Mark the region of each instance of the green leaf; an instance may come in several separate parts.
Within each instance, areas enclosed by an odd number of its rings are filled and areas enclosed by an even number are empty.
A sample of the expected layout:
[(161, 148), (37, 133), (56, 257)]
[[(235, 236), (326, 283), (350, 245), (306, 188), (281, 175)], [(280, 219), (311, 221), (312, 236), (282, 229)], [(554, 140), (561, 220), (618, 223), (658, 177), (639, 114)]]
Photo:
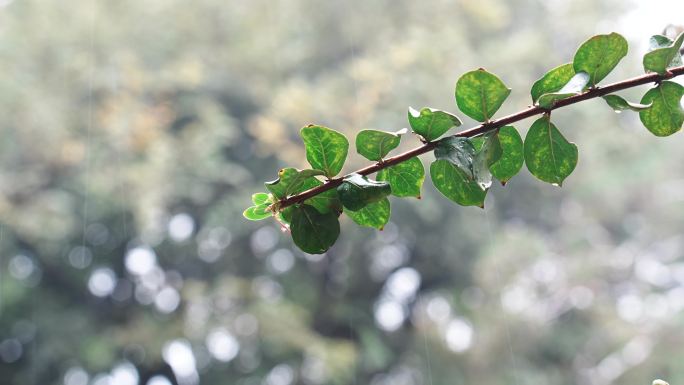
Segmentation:
[[(649, 52), (656, 50), (656, 49), (670, 47), (674, 42), (666, 36), (660, 35), (655, 35), (650, 38), (649, 43)], [(682, 58), (681, 53), (677, 53), (670, 63), (669, 63), (668, 67), (681, 66), (682, 64)]]
[(589, 76), (589, 85), (594, 86), (603, 79), (616, 67), (619, 62), (628, 53), (628, 44), (624, 37), (616, 33), (612, 33), (605, 35), (597, 35), (584, 42), (579, 48), (575, 54), (573, 61), (573, 66), (575, 73), (586, 72)]
[(408, 115), (408, 119), (411, 127), (414, 132), (422, 137), (427, 141), (431, 141), (437, 139), (450, 129), (454, 127), (459, 127), (462, 123), (458, 117), (447, 112), (426, 107), (418, 111), (415, 110), (409, 106)]
[(557, 92), (544, 94), (540, 96), (537, 102), (538, 105), (543, 108), (552, 108), (556, 101), (568, 98), (569, 97), (580, 94), (585, 88), (589, 81), (589, 75), (585, 72), (578, 72)]
[(315, 169), (324, 171), (327, 178), (332, 178), (340, 172), (346, 159), (349, 145), (348, 141), (344, 135), (327, 127), (310, 125), (301, 129), (300, 134), (306, 147), (306, 157), (310, 165)]
[[(264, 183), (266, 187), (277, 199), (283, 199), (290, 195), (297, 194), (315, 187), (322, 185), (322, 182), (312, 176), (302, 179), (301, 175), (314, 174), (320, 170), (305, 170), (301, 171), (294, 168), (285, 168), (278, 171), (279, 178), (273, 181)], [(303, 202), (316, 208), (323, 213), (331, 211), (338, 212), (341, 210), (341, 204), (334, 189), (317, 195)]]
[(406, 131), (391, 132), (372, 130), (362, 130), (357, 134), (356, 143), (357, 152), (369, 160), (374, 161), (378, 161), (385, 157), (388, 153), (399, 145), (400, 141), (400, 136)]
[(399, 197), (416, 197), (420, 198), (421, 194), (421, 189), (425, 176), (424, 166), (418, 157), (413, 157), (408, 160), (403, 162), (379, 171), (377, 175), (377, 180), (389, 182), (392, 191), (392, 195)]
[[(317, 180), (311, 177), (325, 174), (322, 170), (305, 169), (300, 171), (295, 169), (297, 174), (292, 174), (291, 178), (289, 179), (288, 184), (285, 190), (285, 194), (289, 196), (306, 190), (313, 187), (316, 185), (312, 180)], [(308, 187), (302, 188), (306, 183)]]
[(488, 121), (497, 111), (509, 95), (511, 91), (498, 77), (481, 68), (480, 69), (468, 72), (459, 78), (456, 85), (455, 95), (458, 107), (466, 115), (478, 121), (483, 122)]
[(334, 244), (338, 237), (340, 232), (339, 222), (336, 214), (331, 212), (323, 214), (313, 207), (305, 204), (293, 209), (290, 228), (294, 243), (303, 251), (310, 254), (320, 254), (325, 252)]
[(430, 169), (431, 178), (435, 187), (447, 198), (463, 206), (475, 206), (484, 207), (484, 202), (486, 195), (486, 190), (484, 190), (471, 178), (462, 170), (447, 160), (445, 159), (439, 159), (431, 164)]
[(268, 204), (264, 205), (260, 205), (252, 206), (247, 209), (242, 213), (244, 217), (249, 220), (256, 221), (264, 219), (272, 216), (272, 212), (268, 211), (267, 212)]
[(501, 147), (497, 137), (492, 133), (480, 138), (476, 138), (472, 139), (460, 137), (448, 137), (441, 140), (434, 151), (435, 158), (439, 160), (442, 159), (448, 161), (461, 170), (467, 178), (477, 183), (483, 190), (491, 186), (491, 174), (489, 170), (489, 166), (498, 160), (501, 155)]
[(443, 159), (448, 161), (463, 171), (468, 177), (472, 179), (474, 178), (473, 166), (473, 161), (477, 152), (474, 142), (468, 138), (450, 136), (439, 141), (434, 151), (435, 158), (439, 160)]
[(630, 110), (638, 112), (650, 108), (652, 105), (652, 103), (646, 104), (648, 105), (630, 102), (626, 100), (620, 96), (616, 95), (606, 95), (602, 97), (613, 110), (618, 113), (625, 110)]
[(490, 167), (500, 159), (502, 155), (502, 147), (496, 132), (491, 132), (477, 138), (471, 140), (475, 142), (475, 147), (477, 151), (473, 160), (473, 175), (481, 188), (486, 189), (490, 187), (492, 182), (492, 175), (490, 169)]
[(320, 175), (321, 171), (319, 170), (300, 170), (289, 167), (278, 170), (278, 179), (265, 183), (266, 188), (272, 193), (275, 198), (282, 199), (290, 195), (298, 193), (319, 185), (321, 182), (311, 176), (316, 175)]
[[(676, 38), (674, 42), (670, 41), (669, 44), (665, 45), (666, 41), (655, 36), (651, 37), (651, 47), (656, 46), (658, 47), (645, 54), (643, 58), (643, 65), (646, 72), (655, 72), (661, 74), (665, 74), (668, 68), (674, 66), (681, 65), (681, 58), (680, 49), (684, 41), (684, 32)], [(660, 37), (670, 40), (663, 36), (662, 36)]]
[(649, 40), (649, 45), (648, 52), (650, 52), (660, 48), (668, 47), (668, 46), (672, 45), (673, 41), (673, 40), (666, 36), (662, 35), (653, 35)]
[(562, 135), (555, 125), (551, 123), (550, 118), (546, 115), (534, 122), (530, 128), (525, 138), (524, 145), (525, 162), (529, 171), (536, 177), (543, 181), (561, 186), (563, 182), (572, 172), (576, 166), (578, 158), (578, 151), (576, 145), (567, 141)]
[(389, 183), (382, 181), (376, 181), (370, 180), (366, 177), (355, 173), (344, 178), (343, 183), (337, 187), (337, 192), (340, 200), (345, 208), (353, 211), (357, 211), (369, 204), (379, 201), (387, 196), (391, 194), (391, 188)]
[(292, 219), (292, 215), (295, 208), (295, 206), (288, 206), (280, 211), (277, 215), (278, 219), (287, 224), (290, 224)]
[(270, 203), (270, 198), (269, 194), (265, 193), (256, 193), (252, 195), (252, 200), (255, 205), (261, 205), (266, 203)]
[(361, 226), (376, 228), (382, 230), (389, 220), (390, 216), (390, 201), (386, 198), (384, 198), (377, 202), (369, 204), (357, 211), (354, 211), (345, 209), (344, 212), (356, 223)]
[(575, 74), (573, 63), (566, 63), (550, 70), (541, 78), (534, 83), (531, 90), (531, 95), (533, 103), (536, 103), (540, 96), (544, 94), (556, 92), (565, 86)]
[(501, 158), (502, 152), (501, 144), (495, 130), (494, 132), (489, 132), (479, 137), (470, 139), (474, 142), (474, 145), (477, 151), (476, 158), (482, 158), (482, 164), (488, 168)]
[(652, 107), (639, 113), (641, 121), (647, 129), (657, 136), (669, 136), (680, 130), (684, 121), (684, 111), (681, 106), (681, 99), (684, 94), (684, 87), (680, 84), (669, 81), (664, 81), (659, 85), (651, 89), (645, 94), (641, 100), (640, 104), (647, 104), (652, 103)]
[(319, 212), (324, 213), (331, 212), (339, 214), (342, 210), (342, 205), (335, 189), (331, 189), (315, 196), (304, 201), (304, 203), (312, 206), (316, 208)]
[(523, 142), (521, 137), (517, 130), (512, 126), (504, 126), (499, 129), (498, 136), (502, 151), (501, 158), (489, 167), (493, 176), (499, 180), (503, 185), (520, 171), (524, 162), (523, 147)]
[(279, 170), (277, 179), (269, 182), (265, 182), (265, 187), (272, 193), (275, 198), (282, 199), (288, 195), (286, 193), (291, 179), (300, 171), (293, 168), (284, 168)]

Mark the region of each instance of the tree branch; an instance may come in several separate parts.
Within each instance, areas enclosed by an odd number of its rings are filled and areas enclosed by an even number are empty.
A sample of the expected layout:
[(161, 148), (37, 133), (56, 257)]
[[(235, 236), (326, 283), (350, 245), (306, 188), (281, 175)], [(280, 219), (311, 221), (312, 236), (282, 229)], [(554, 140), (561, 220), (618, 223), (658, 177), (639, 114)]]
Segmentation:
[[(669, 73), (662, 75), (655, 73), (651, 73), (610, 84), (606, 86), (592, 88), (580, 94), (557, 101), (551, 108), (547, 109), (537, 106), (532, 106), (525, 110), (481, 124), (453, 135), (457, 137), (475, 137), (496, 129), (533, 116), (549, 112), (555, 109), (606, 95), (614, 92), (650, 83), (659, 82), (679, 76), (684, 74), (684, 66), (669, 68)], [(366, 176), (405, 161), (413, 157), (429, 152), (437, 146), (437, 141), (425, 143), (421, 146), (360, 169), (354, 172)], [(304, 201), (340, 185), (347, 175), (332, 179), (319, 186), (278, 201), (277, 208), (282, 209)]]

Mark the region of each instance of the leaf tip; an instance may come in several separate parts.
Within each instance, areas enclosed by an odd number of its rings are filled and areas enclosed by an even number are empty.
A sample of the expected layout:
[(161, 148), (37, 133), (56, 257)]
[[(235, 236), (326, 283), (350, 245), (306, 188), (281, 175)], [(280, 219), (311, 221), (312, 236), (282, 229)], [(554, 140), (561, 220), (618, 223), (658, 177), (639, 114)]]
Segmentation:
[(413, 106), (409, 106), (408, 109), (409, 116), (416, 118), (420, 116), (420, 112), (412, 107)]

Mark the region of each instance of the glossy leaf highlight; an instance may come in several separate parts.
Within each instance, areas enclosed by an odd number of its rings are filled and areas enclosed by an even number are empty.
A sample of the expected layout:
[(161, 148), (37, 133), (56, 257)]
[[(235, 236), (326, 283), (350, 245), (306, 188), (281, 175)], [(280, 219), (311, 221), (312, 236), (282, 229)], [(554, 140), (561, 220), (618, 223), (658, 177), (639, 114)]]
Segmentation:
[(650, 108), (652, 105), (652, 103), (646, 104), (642, 104), (630, 102), (618, 95), (606, 95), (602, 97), (611, 108), (616, 112), (620, 112), (625, 110), (629, 110), (638, 112)]
[(472, 139), (459, 137), (449, 137), (441, 140), (439, 144), (434, 150), (435, 158), (440, 159), (447, 160), (462, 171), (467, 178), (475, 182), (483, 189), (488, 188), (491, 184), (491, 174), (489, 170), (489, 166), (498, 160), (501, 154), (501, 148), (497, 137), (492, 133), (479, 138)]
[(491, 186), (492, 178), (490, 167), (500, 159), (502, 154), (502, 148), (498, 136), (495, 132), (491, 132), (479, 137), (471, 140), (477, 140), (476, 147), (477, 151), (473, 160), (473, 176), (482, 189), (487, 189)]

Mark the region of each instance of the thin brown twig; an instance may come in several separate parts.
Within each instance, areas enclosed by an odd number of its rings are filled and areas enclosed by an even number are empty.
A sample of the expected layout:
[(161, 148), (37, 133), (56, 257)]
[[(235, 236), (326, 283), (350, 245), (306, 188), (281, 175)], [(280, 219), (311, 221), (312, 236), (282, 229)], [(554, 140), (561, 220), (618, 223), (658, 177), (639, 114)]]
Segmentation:
[[(684, 74), (684, 66), (669, 68), (668, 73), (661, 75), (657, 73), (650, 73), (610, 84), (605, 86), (592, 88), (580, 94), (556, 101), (552, 107), (547, 109), (537, 106), (532, 106), (522, 111), (478, 125), (469, 129), (456, 133), (454, 137), (474, 137), (533, 116), (549, 112), (552, 110), (587, 100), (603, 96), (618, 91), (650, 83), (656, 83), (679, 76)], [(425, 143), (421, 146), (360, 169), (354, 172), (366, 176), (433, 150), (437, 145), (437, 141)], [(340, 185), (348, 174), (341, 177), (330, 179), (323, 184), (295, 195), (290, 196), (278, 202), (277, 207), (281, 209), (304, 201)]]

